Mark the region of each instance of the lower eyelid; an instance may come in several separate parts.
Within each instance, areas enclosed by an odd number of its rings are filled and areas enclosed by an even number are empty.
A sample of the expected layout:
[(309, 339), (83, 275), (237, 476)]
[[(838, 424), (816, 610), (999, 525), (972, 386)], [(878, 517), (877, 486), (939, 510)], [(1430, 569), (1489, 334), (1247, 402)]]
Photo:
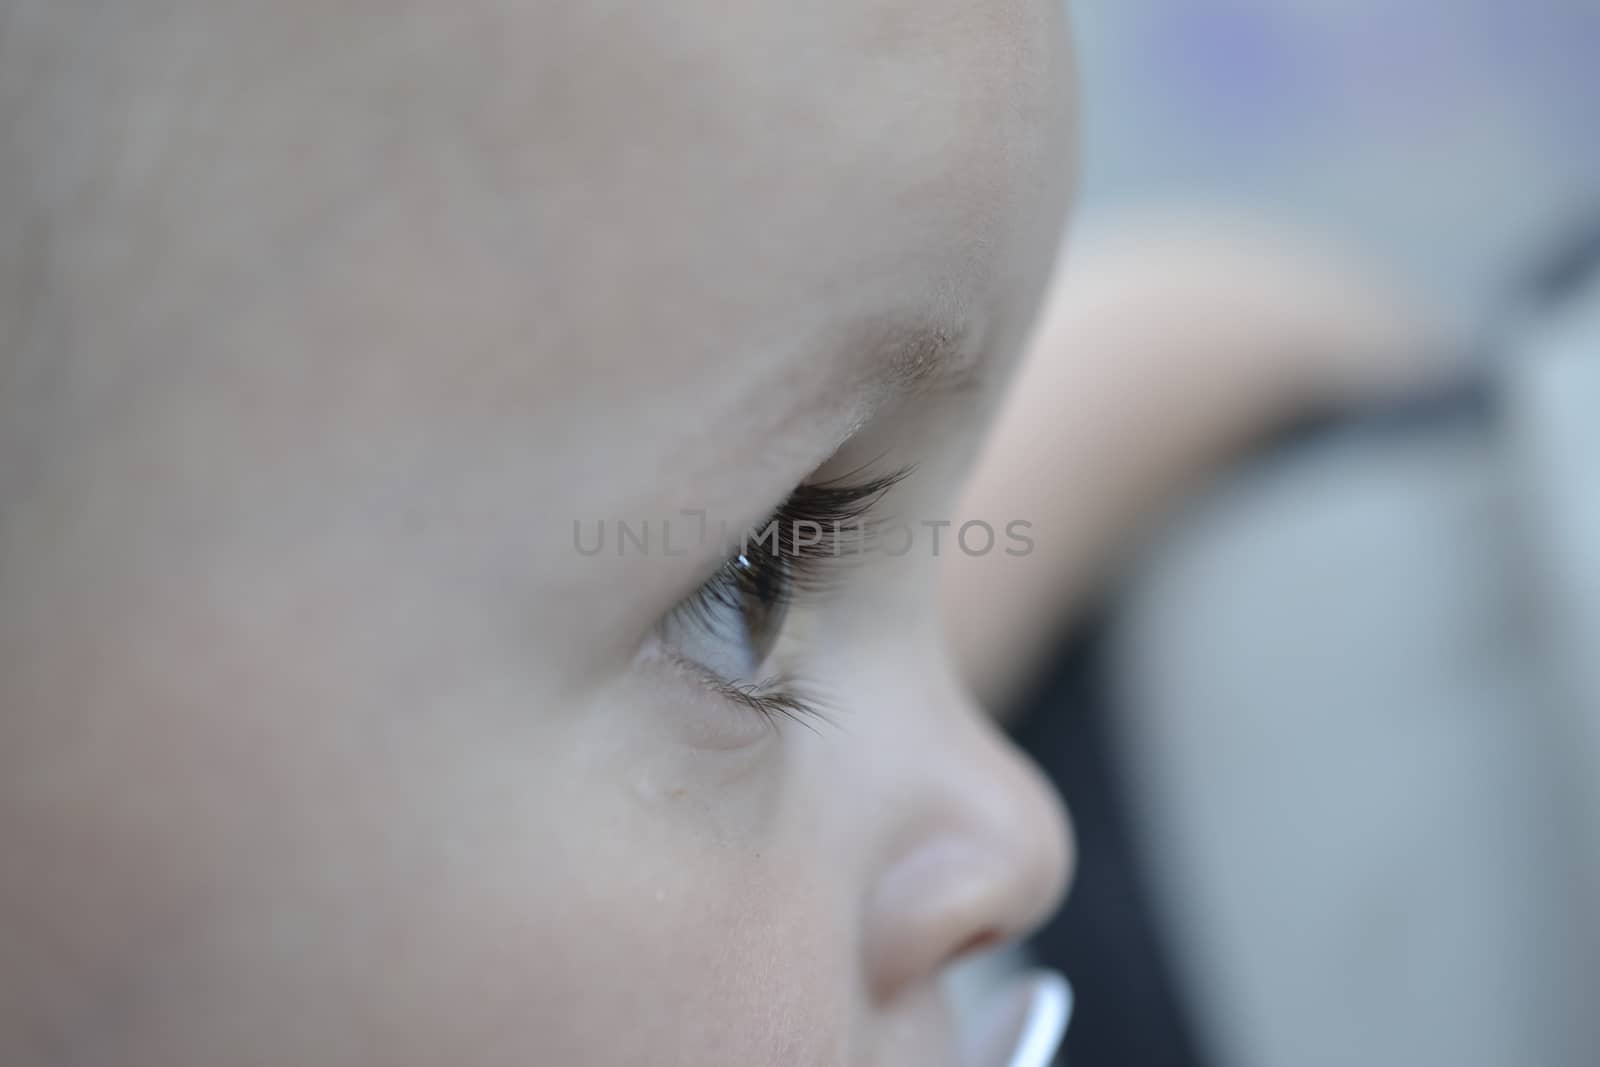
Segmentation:
[(667, 698), (673, 706), (662, 710), (678, 717), (672, 728), (680, 730), (687, 743), (695, 747), (719, 750), (743, 749), (773, 737), (776, 732), (773, 721), (744, 703), (736, 691), (736, 684), (720, 678), (707, 668), (680, 654), (653, 636), (635, 661), (635, 669), (654, 679), (661, 679), (670, 688), (664, 692), (661, 686), (651, 684), (650, 690), (660, 695), (678, 694)]

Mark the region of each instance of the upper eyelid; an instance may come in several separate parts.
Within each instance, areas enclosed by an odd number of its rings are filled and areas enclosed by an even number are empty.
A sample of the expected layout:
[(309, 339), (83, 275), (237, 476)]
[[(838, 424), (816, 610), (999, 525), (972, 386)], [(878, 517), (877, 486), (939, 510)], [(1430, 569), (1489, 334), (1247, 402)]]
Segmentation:
[[(803, 581), (813, 574), (812, 562), (842, 556), (842, 539), (847, 524), (854, 524), (863, 540), (870, 539), (872, 528), (882, 517), (871, 518), (871, 512), (894, 487), (911, 475), (914, 468), (908, 465), (889, 473), (862, 480), (854, 480), (866, 467), (821, 482), (802, 484), (761, 524), (745, 531), (737, 545), (731, 547), (704, 586), (725, 575), (739, 552), (767, 550), (791, 568), (790, 578)], [(800, 522), (817, 525), (820, 539), (802, 541), (798, 535)]]
[[(797, 487), (763, 524), (746, 531), (739, 543), (727, 549), (714, 570), (677, 602), (665, 618), (687, 625), (711, 629), (707, 621), (717, 609), (737, 609), (740, 586), (761, 568), (783, 568), (781, 600), (791, 606), (798, 594), (824, 594), (843, 573), (832, 565), (861, 553), (866, 545), (859, 543), (846, 553), (841, 524), (856, 523), (862, 543), (873, 537), (868, 514), (892, 488), (913, 472), (909, 465), (882, 476), (852, 481), (865, 467), (826, 481)], [(808, 522), (817, 525), (817, 540), (801, 542), (795, 523)], [(755, 567), (744, 571), (735, 565), (741, 554), (757, 562)]]
[(813, 522), (831, 531), (837, 526), (866, 519), (884, 497), (896, 486), (910, 476), (914, 468), (907, 466), (887, 474), (860, 481), (851, 481), (861, 470), (854, 471), (825, 481), (798, 486), (760, 529), (766, 530), (776, 521), (780, 537), (787, 537), (779, 544), (787, 553), (803, 558), (805, 545), (796, 544), (794, 523)]
[(903, 466), (887, 474), (854, 481), (870, 464), (823, 481), (800, 484), (757, 524), (738, 530), (708, 514), (705, 509), (684, 509), (679, 515), (695, 520), (695, 527), (687, 536), (717, 549), (715, 557), (703, 559), (692, 585), (684, 586), (679, 598), (688, 597), (723, 574), (742, 548), (763, 547), (763, 535), (777, 524), (778, 554), (792, 561), (838, 555), (830, 541), (820, 545), (796, 544), (794, 522), (816, 522), (831, 534), (835, 522), (843, 526), (860, 520), (879, 521), (868, 517), (888, 492), (915, 472), (914, 465)]

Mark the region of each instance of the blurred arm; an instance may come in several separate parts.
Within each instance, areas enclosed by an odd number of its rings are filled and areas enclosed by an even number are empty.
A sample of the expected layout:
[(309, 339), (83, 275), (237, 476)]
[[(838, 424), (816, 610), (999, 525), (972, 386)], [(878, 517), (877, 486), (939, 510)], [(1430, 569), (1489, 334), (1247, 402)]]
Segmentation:
[(1287, 242), (1212, 223), (1169, 221), (1129, 230), (1069, 255), (1059, 272), (1034, 341), (979, 462), (958, 515), (986, 520), (999, 532), (1013, 519), (1027, 520), (1034, 547), (1027, 556), (952, 554), (945, 571), (946, 621), (958, 660), (981, 699), (991, 708), (1003, 708), (1034, 667), (1039, 656), (1158, 508), (1257, 437), (1299, 415), (1344, 406), (1419, 384), (1442, 369), (1436, 356), (1449, 349), (1418, 311), (1360, 270)]

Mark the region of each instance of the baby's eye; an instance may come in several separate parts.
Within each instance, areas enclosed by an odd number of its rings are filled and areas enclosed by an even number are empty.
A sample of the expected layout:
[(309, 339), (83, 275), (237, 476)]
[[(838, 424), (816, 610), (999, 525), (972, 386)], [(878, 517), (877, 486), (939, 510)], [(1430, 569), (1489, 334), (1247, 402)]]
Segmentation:
[(799, 486), (762, 529), (749, 531), (740, 546), (716, 573), (658, 624), (657, 638), (677, 657), (699, 668), (712, 690), (773, 720), (782, 717), (803, 721), (823, 717), (814, 698), (795, 693), (796, 680), (789, 671), (771, 669), (769, 661), (783, 632), (788, 611), (798, 594), (816, 601), (828, 592), (851, 558), (861, 556), (875, 529), (868, 512), (896, 484), (910, 473), (908, 468), (865, 481), (852, 483), (849, 477)]
[(662, 621), (661, 636), (675, 651), (731, 683), (754, 683), (780, 636), (792, 597), (794, 577), (788, 563), (780, 555), (747, 548), (736, 552), (710, 579)]

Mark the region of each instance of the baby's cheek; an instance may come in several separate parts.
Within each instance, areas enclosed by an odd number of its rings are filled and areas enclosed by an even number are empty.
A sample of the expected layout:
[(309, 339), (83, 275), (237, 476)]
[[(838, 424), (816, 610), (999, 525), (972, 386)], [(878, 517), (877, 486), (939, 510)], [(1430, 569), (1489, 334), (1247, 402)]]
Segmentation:
[(610, 1064), (658, 1064), (673, 1067), (742, 1067), (749, 1064), (838, 1064), (848, 1023), (849, 984), (843, 981), (829, 924), (789, 899), (789, 914), (778, 920), (779, 905), (743, 899), (740, 890), (705, 885), (690, 899), (647, 900), (627, 911), (616, 895), (594, 900), (574, 914), (592, 916), (600, 925), (584, 929), (550, 929), (544, 935), (544, 959), (560, 962), (558, 969), (539, 969), (532, 1045), (558, 1062)]
[(400, 692), (377, 695), (244, 661), (214, 638), (202, 658), (158, 693), (120, 685), (121, 701), (83, 701), (107, 709), (21, 786), (4, 838), (27, 842), (31, 862), (0, 870), (0, 921), (26, 930), (20, 958), (30, 976), (21, 1020), (0, 1018), (0, 1062), (30, 1062), (48, 1048), (79, 1063), (172, 1067), (210, 1063), (513, 1067), (550, 1063), (703, 1067), (839, 1063), (853, 1001), (855, 924), (838, 876), (817, 841), (787, 832), (798, 798), (785, 795), (781, 743), (734, 752), (704, 751), (673, 741), (671, 716), (546, 713), (532, 697), (493, 706)]
[[(531, 918), (538, 930), (539, 1039), (556, 1062), (716, 1067), (767, 1063), (842, 1064), (856, 991), (849, 977), (859, 970), (851, 954), (855, 926), (837, 876), (805, 841), (786, 841), (770, 819), (738, 814), (740, 804), (760, 805), (765, 789), (754, 781), (726, 789), (702, 789), (665, 774), (643, 789), (638, 778), (611, 783), (608, 796), (591, 799), (593, 836), (576, 835), (563, 852), (549, 905)], [(757, 821), (764, 833), (749, 833)]]
[[(818, 892), (820, 859), (775, 842), (732, 841), (709, 830), (706, 812), (641, 809), (620, 818), (613, 783), (567, 794), (561, 807), (508, 805), (493, 814), (460, 806), (461, 793), (384, 777), (359, 784), (369, 803), (388, 795), (399, 819), (385, 829), (349, 809), (286, 806), (270, 824), (248, 828), (264, 848), (259, 863), (230, 860), (224, 867), (251, 875), (214, 882), (217, 839), (200, 854), (175, 844), (158, 863), (174, 883), (212, 888), (178, 895), (206, 906), (167, 919), (114, 961), (99, 961), (82, 975), (84, 999), (62, 1029), (94, 1044), (85, 1062), (177, 1065), (222, 1062), (430, 1067), (441, 1063), (685, 1067), (842, 1063), (853, 1002), (852, 922), (837, 893)], [(114, 893), (101, 901), (111, 916)]]

